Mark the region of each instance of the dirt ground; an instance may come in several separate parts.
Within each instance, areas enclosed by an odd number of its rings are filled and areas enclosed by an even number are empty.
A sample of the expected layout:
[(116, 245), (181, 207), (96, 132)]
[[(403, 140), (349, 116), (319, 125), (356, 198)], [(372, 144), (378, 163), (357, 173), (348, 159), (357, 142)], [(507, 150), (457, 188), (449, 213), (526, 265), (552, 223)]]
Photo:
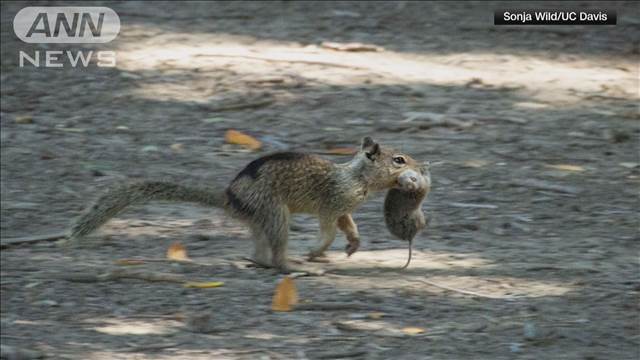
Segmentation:
[[(252, 246), (248, 230), (219, 211), (187, 204), (156, 203), (135, 207), (110, 222), (83, 247), (67, 249), (52, 241), (1, 249), (1, 340), (4, 356), (32, 350), (24, 356), (64, 359), (632, 359), (640, 358), (639, 251), (640, 116), (638, 111), (640, 15), (638, 3), (607, 3), (618, 11), (618, 26), (493, 27), (493, 10), (515, 5), (507, 3), (341, 3), (283, 1), (246, 3), (105, 3), (119, 14), (123, 28), (110, 44), (79, 46), (25, 44), (14, 36), (11, 20), (24, 3), (2, 1), (1, 30), (1, 223), (2, 239), (61, 232), (100, 191), (127, 180), (158, 178), (198, 184), (225, 184), (249, 161), (268, 152), (286, 149), (323, 153), (337, 147), (353, 147), (367, 134), (418, 159), (432, 161), (433, 190), (423, 208), (431, 219), (430, 227), (417, 237), (413, 262), (407, 270), (398, 270), (407, 255), (406, 244), (389, 236), (382, 220), (382, 194), (375, 195), (353, 215), (364, 241), (359, 252), (346, 259), (342, 234), (333, 245), (329, 264), (307, 264), (328, 274), (295, 279), (303, 308), (287, 313), (271, 312), (273, 290), (282, 276), (270, 270), (247, 268)], [(118, 67), (18, 67), (19, 50), (115, 50)], [(300, 259), (315, 244), (317, 223), (312, 217), (296, 216), (290, 236), (290, 254)], [(195, 264), (151, 262), (136, 266), (118, 266), (118, 259), (163, 258), (171, 242), (184, 243)], [(226, 129), (242, 130), (264, 142), (257, 153), (223, 142)], [(321, 47), (322, 41), (363, 43), (385, 48), (375, 52), (342, 52)], [(178, 281), (224, 281), (222, 288), (185, 289)], [(527, 7), (560, 7), (568, 4), (528, 3)], [(348, 161), (349, 156), (326, 156), (336, 162)], [(593, 8), (597, 3), (579, 2), (573, 5)]]

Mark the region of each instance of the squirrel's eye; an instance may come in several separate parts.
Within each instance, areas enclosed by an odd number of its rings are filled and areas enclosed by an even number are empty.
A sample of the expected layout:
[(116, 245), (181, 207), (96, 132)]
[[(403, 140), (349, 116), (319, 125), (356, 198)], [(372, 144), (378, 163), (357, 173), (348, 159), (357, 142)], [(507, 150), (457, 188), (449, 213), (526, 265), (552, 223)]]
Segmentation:
[(406, 163), (406, 161), (404, 157), (400, 156), (394, 156), (393, 159), (394, 163), (399, 164), (401, 165)]

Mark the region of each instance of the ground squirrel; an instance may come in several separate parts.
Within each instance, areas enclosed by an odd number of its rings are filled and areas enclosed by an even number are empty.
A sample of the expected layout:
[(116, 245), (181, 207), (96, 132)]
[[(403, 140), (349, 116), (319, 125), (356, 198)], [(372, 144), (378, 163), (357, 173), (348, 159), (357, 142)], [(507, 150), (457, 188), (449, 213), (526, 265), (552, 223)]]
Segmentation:
[(399, 185), (399, 177), (406, 169), (419, 169), (420, 165), (409, 156), (387, 147), (381, 146), (369, 137), (365, 137), (358, 152), (351, 161), (338, 165), (313, 154), (290, 152), (275, 153), (254, 160), (238, 173), (225, 190), (214, 187), (208, 188), (196, 188), (164, 182), (154, 181), (136, 183), (115, 188), (100, 197), (77, 221), (71, 228), (70, 242), (89, 234), (130, 205), (155, 200), (183, 201), (224, 208), (230, 215), (245, 222), (251, 229), (255, 242), (254, 260), (259, 264), (288, 271), (287, 246), (290, 215), (294, 213), (306, 213), (316, 215), (320, 223), (319, 239), (321, 244), (308, 255), (311, 259), (321, 257), (334, 240), (338, 227), (348, 238), (346, 252), (350, 255), (360, 247), (358, 229), (351, 216), (352, 212), (365, 201), (370, 193), (389, 189)]
[(390, 189), (386, 196), (384, 204), (384, 215), (386, 224), (389, 231), (394, 235), (401, 239), (409, 241), (409, 254), (407, 262), (401, 269), (407, 268), (411, 260), (412, 250), (412, 241), (416, 234), (426, 226), (426, 222), (424, 214), (421, 208), (422, 203), (430, 191), (431, 183), (428, 163), (422, 166), (417, 173), (414, 169), (406, 169), (398, 178), (399, 187)]

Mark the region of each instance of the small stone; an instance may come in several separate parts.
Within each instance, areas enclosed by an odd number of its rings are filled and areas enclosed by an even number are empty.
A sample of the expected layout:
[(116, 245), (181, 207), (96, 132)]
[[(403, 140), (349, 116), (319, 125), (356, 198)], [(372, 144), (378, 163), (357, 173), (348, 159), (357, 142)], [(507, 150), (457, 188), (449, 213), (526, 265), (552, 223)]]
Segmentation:
[(606, 139), (614, 143), (620, 143), (628, 141), (631, 139), (631, 135), (629, 133), (619, 129), (607, 129), (604, 134)]
[(219, 331), (215, 326), (214, 320), (211, 314), (193, 314), (195, 315), (188, 316), (186, 320), (186, 326), (188, 330), (193, 332), (200, 333), (209, 333)]

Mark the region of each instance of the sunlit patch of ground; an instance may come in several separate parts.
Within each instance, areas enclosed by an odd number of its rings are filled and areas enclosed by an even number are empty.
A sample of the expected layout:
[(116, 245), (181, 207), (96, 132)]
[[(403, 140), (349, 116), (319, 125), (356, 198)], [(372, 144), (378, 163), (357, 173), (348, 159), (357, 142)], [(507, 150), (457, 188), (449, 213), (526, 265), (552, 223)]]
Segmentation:
[[(531, 55), (498, 55), (490, 53), (465, 53), (444, 55), (387, 51), (358, 53), (333, 51), (313, 45), (304, 47), (295, 44), (255, 40), (245, 45), (238, 45), (237, 37), (225, 34), (172, 34), (171, 38), (179, 37), (181, 41), (167, 44), (162, 35), (142, 43), (130, 44), (124, 41), (118, 50), (118, 66), (122, 71), (141, 72), (155, 70), (186, 72), (198, 71), (201, 78), (216, 81), (215, 71), (225, 69), (247, 78), (257, 78), (277, 74), (297, 75), (320, 84), (343, 85), (362, 84), (364, 75), (369, 83), (382, 84), (402, 84), (468, 85), (477, 86), (489, 89), (507, 89), (519, 92), (531, 100), (558, 106), (574, 105), (586, 96), (607, 96), (629, 99), (637, 98), (637, 68), (630, 64), (616, 68), (606, 68), (584, 59), (567, 62)], [(144, 83), (133, 91), (133, 95), (141, 98), (165, 100), (169, 99), (205, 102), (213, 95), (205, 90), (187, 86), (178, 80)]]
[[(414, 257), (408, 269), (404, 270), (399, 269), (406, 262), (407, 251), (399, 249), (362, 251), (355, 254), (352, 259), (346, 259), (345, 254), (333, 253), (329, 255), (331, 262), (327, 266), (329, 272), (344, 276), (337, 279), (349, 284), (348, 286), (357, 290), (378, 289), (408, 289), (439, 293), (448, 291), (457, 296), (469, 296), (475, 293), (482, 297), (511, 299), (521, 297), (561, 296), (576, 289), (574, 285), (551, 280), (544, 281), (506, 276), (484, 275), (447, 275), (448, 271), (455, 274), (468, 270), (484, 270), (497, 268), (498, 265), (479, 256), (435, 253), (424, 251), (414, 251)], [(329, 281), (337, 281), (332, 276)], [(454, 290), (462, 290), (459, 294)]]
[(175, 332), (177, 327), (182, 323), (162, 321), (163, 322), (154, 321), (128, 320), (122, 319), (106, 319), (102, 320), (98, 319), (97, 321), (103, 322), (104, 324), (94, 327), (93, 330), (110, 335), (166, 335)]

